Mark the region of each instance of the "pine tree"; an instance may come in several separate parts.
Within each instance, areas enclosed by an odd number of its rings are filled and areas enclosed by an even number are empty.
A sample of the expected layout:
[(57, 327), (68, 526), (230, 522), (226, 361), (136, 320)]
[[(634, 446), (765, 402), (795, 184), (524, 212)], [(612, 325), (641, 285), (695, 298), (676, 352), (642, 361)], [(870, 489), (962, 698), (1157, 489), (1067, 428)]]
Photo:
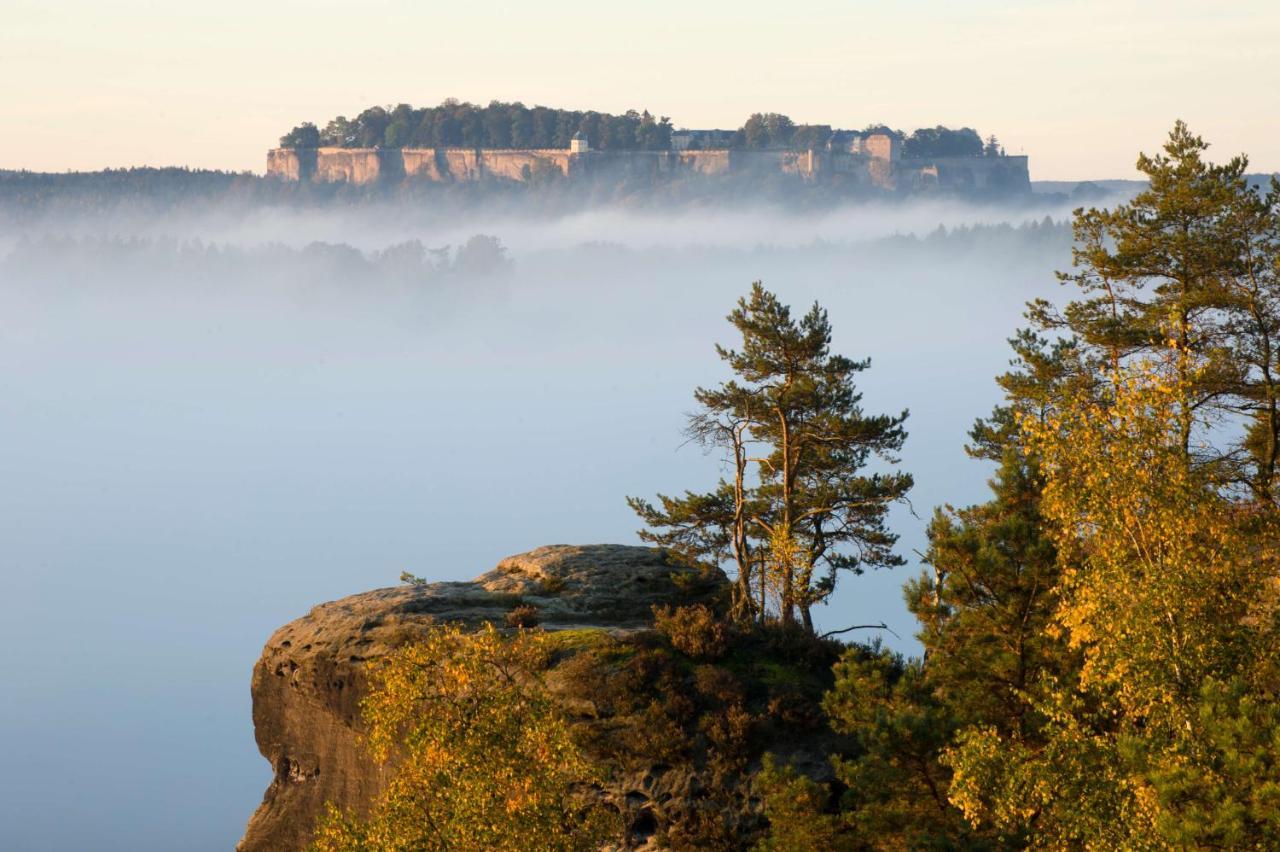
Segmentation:
[[(1224, 466), (1239, 483), (1251, 487), (1259, 499), (1272, 500), (1280, 446), (1280, 384), (1277, 380), (1280, 286), (1277, 275), (1280, 253), (1280, 189), (1262, 197), (1246, 181), (1247, 158), (1240, 155), (1223, 164), (1209, 163), (1203, 156), (1209, 145), (1178, 121), (1159, 155), (1140, 155), (1136, 167), (1148, 177), (1150, 186), (1129, 202), (1108, 210), (1079, 210), (1075, 218), (1074, 272), (1059, 274), (1062, 282), (1075, 285), (1082, 296), (1058, 310), (1044, 300), (1032, 304), (1031, 317), (1043, 330), (1071, 335), (1098, 373), (1114, 373), (1128, 361), (1160, 353), (1172, 345), (1178, 354), (1180, 446), (1200, 463)], [(1243, 414), (1256, 424), (1248, 439), (1209, 453), (1192, 434), (1195, 421)]]
[(757, 281), (728, 318), (742, 337), (742, 349), (716, 348), (737, 377), (712, 389), (699, 388), (694, 394), (700, 408), (689, 420), (690, 437), (726, 454), (735, 476), (707, 494), (688, 492), (680, 499), (659, 495), (660, 507), (633, 497), (628, 502), (649, 527), (640, 536), (669, 548), (687, 560), (718, 564), (731, 558), (737, 573), (734, 611), (741, 617), (764, 616), (769, 593), (776, 596), (779, 616), (785, 624), (799, 619), (812, 632), (811, 608), (834, 591), (839, 572), (903, 564), (892, 548), (897, 537), (884, 526), (888, 505), (904, 497), (913, 480), (903, 472), (862, 474), (874, 456), (893, 464), (906, 436), (903, 426), (907, 415), (865, 415), (853, 378), (870, 364), (830, 353), (831, 329), (826, 312), (816, 304), (799, 320)]
[[(991, 483), (992, 500), (969, 508), (938, 510), (929, 528), (928, 571), (906, 585), (907, 604), (919, 622), (923, 658), (907, 661), (894, 654), (851, 649), (836, 669), (836, 684), (823, 703), (835, 729), (855, 741), (850, 756), (835, 759), (838, 776), (847, 789), (843, 805), (849, 825), (860, 835), (877, 837), (877, 844), (898, 848), (1000, 848), (1020, 845), (1018, 828), (972, 827), (949, 798), (952, 770), (943, 758), (960, 732), (980, 725), (1033, 743), (1040, 740), (1045, 720), (1032, 701), (1042, 683), (1076, 667), (1075, 658), (1050, 628), (1060, 567), (1040, 509), (1041, 474), (1019, 445), (1016, 434), (998, 425), (1013, 418), (1008, 407), (974, 427), (974, 456), (1000, 455), (1001, 465)], [(1017, 371), (1001, 381), (1029, 392), (1033, 386), (1027, 373)], [(1012, 401), (1021, 409), (1033, 408), (1031, 394)], [(1036, 364), (1043, 369), (1059, 359), (1047, 356)]]

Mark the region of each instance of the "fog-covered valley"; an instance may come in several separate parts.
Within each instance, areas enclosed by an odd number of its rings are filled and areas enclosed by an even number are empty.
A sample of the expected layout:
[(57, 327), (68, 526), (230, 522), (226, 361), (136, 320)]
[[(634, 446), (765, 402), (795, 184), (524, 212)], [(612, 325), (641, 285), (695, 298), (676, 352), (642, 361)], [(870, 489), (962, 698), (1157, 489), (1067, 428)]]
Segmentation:
[[(28, 217), (0, 236), (0, 536), (6, 568), (0, 603), (0, 641), (11, 650), (9, 679), (25, 688), (0, 692), (0, 821), (13, 848), (225, 849), (233, 844), (270, 774), (252, 741), (249, 669), (266, 635), (318, 602), (396, 582), (403, 570), (432, 579), (470, 579), (507, 555), (547, 543), (634, 542), (638, 522), (623, 497), (712, 486), (720, 467), (680, 434), (695, 388), (727, 378), (712, 344), (734, 342), (724, 316), (757, 278), (797, 309), (817, 300), (830, 311), (837, 352), (873, 360), (860, 382), (868, 412), (911, 411), (902, 462), (918, 484), (892, 520), (909, 567), (848, 578), (816, 616), (822, 629), (884, 621), (886, 643), (909, 652), (917, 647), (899, 589), (919, 568), (925, 525), (935, 505), (982, 500), (989, 470), (963, 453), (967, 429), (999, 400), (995, 384), (1026, 299), (1058, 293), (1053, 271), (1070, 264), (1068, 204), (1011, 209), (943, 203), (833, 207), (817, 212), (712, 206), (668, 213), (599, 206), (554, 217), (476, 210), (454, 217), (385, 205), (182, 208), (158, 215), (112, 210)], [(36, 806), (59, 794), (60, 812)]]

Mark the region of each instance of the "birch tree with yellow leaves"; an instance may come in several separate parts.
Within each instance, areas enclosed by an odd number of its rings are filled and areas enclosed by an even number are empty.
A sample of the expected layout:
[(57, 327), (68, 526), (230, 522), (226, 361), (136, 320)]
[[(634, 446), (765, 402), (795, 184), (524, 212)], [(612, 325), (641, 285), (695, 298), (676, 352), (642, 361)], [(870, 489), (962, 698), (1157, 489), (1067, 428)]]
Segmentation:
[(984, 725), (965, 730), (946, 759), (954, 771), (950, 797), (970, 821), (1024, 834), (1033, 846), (1120, 849), (1199, 847), (1273, 848), (1280, 843), (1280, 670), (1274, 661), (1280, 645), (1280, 609), (1277, 605), (1279, 533), (1273, 513), (1230, 498), (1230, 484), (1216, 479), (1217, 469), (1196, 466), (1186, 450), (1188, 382), (1196, 379), (1175, 343), (1163, 357), (1144, 359), (1114, 370), (1111, 399), (1071, 398), (1050, 419), (1022, 421), (1027, 447), (1040, 458), (1045, 481), (1041, 506), (1063, 566), (1053, 629), (1083, 660), (1079, 672), (1046, 681), (1028, 700), (1045, 719), (1044, 741), (1033, 745)]

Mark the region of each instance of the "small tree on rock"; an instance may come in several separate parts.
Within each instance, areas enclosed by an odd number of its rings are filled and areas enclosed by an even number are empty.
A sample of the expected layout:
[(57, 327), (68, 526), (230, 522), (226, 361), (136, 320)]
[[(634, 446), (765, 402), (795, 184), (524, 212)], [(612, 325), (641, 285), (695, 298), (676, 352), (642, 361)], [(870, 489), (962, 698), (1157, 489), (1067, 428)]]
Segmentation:
[(892, 465), (905, 437), (906, 412), (896, 415), (866, 415), (853, 378), (870, 364), (869, 360), (856, 361), (830, 352), (831, 330), (826, 311), (816, 304), (799, 320), (758, 281), (727, 319), (742, 335), (742, 349), (716, 348), (737, 377), (712, 388), (700, 388), (694, 393), (700, 407), (690, 418), (687, 434), (705, 446), (723, 452), (734, 476), (709, 493), (686, 492), (683, 497), (658, 496), (658, 505), (636, 497), (627, 500), (648, 526), (640, 537), (666, 547), (687, 562), (714, 565), (731, 562), (737, 573), (733, 611), (738, 618), (765, 617), (771, 594), (784, 624), (799, 620), (812, 632), (811, 608), (833, 592), (839, 572), (903, 564), (892, 548), (897, 539), (884, 525), (889, 504), (904, 498), (912, 483), (911, 475), (897, 471), (870, 474), (863, 472), (874, 457)]

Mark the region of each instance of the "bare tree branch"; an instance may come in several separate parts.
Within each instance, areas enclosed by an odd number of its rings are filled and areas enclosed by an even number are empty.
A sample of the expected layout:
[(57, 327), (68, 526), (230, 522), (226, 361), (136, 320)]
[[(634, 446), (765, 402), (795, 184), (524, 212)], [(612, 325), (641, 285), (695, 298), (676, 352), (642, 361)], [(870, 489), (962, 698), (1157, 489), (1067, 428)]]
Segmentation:
[(885, 630), (901, 640), (901, 637), (884, 623), (877, 624), (854, 625), (843, 629), (831, 631), (821, 634), (819, 638), (823, 639), (860, 629), (878, 629)]

